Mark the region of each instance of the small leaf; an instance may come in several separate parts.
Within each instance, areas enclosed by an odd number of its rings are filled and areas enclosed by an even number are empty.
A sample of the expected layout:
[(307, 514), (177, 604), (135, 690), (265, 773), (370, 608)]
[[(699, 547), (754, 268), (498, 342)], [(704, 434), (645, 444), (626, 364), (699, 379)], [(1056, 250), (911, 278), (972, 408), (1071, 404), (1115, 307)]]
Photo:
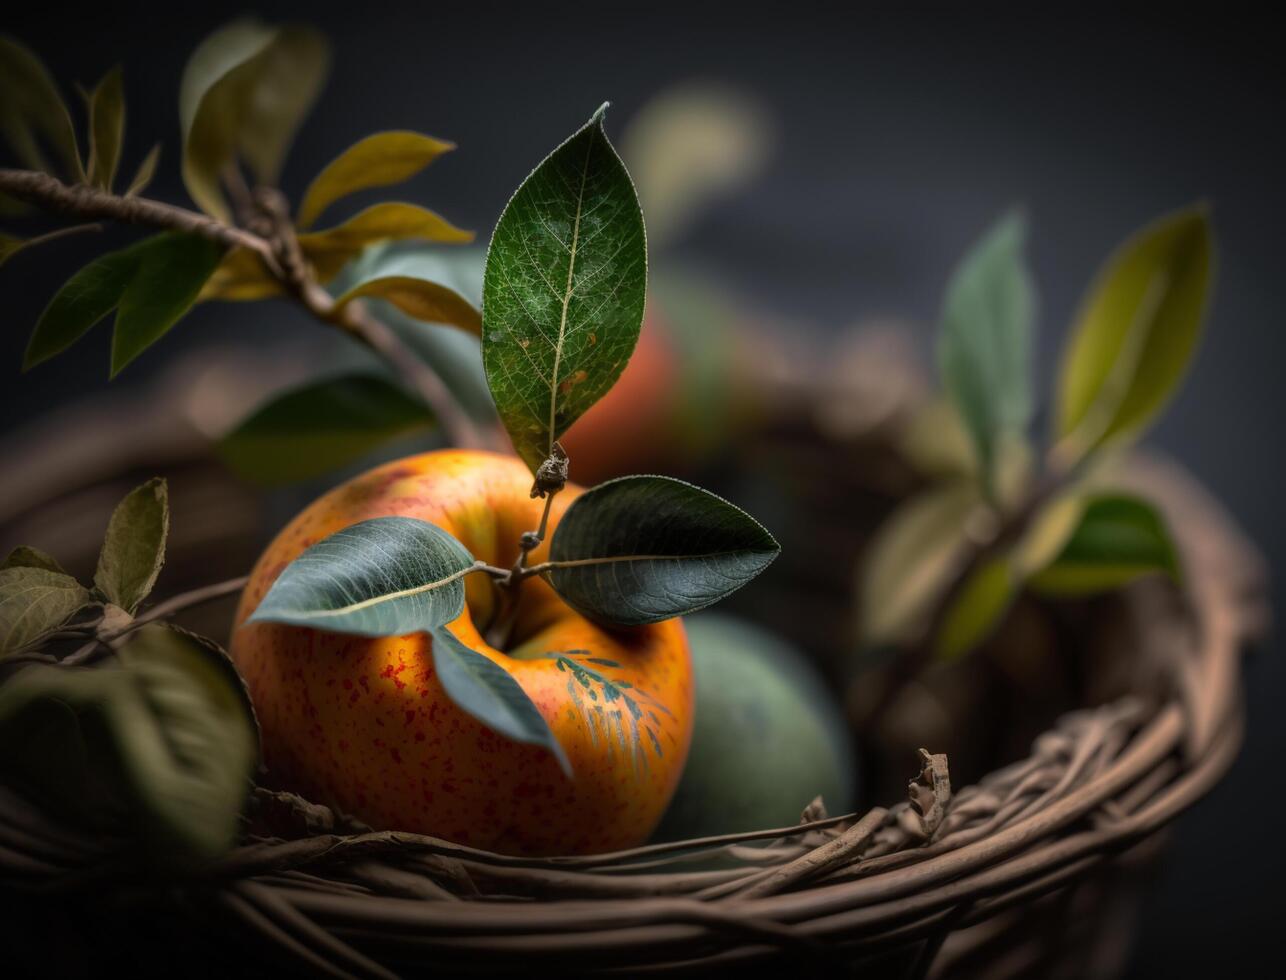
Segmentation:
[(198, 298), (200, 302), (212, 300), (235, 301), (252, 301), (279, 295), (284, 292), (281, 284), (264, 264), (260, 255), (254, 251), (246, 248), (234, 248), (225, 254), (204, 286)]
[(194, 234), (164, 233), (100, 257), (79, 271), (57, 292), (40, 317), (27, 348), (23, 369), (29, 369), (66, 349), (113, 310), (117, 310), (112, 348), (112, 377), (169, 330), (189, 309), (222, 256), (221, 246)]
[(549, 574), (550, 583), (570, 606), (599, 621), (622, 625), (642, 625), (694, 612), (721, 600), (754, 578), (775, 559), (781, 547), (759, 523), (734, 505), (698, 487), (672, 478), (656, 476), (634, 476), (608, 481), (580, 495), (565, 512), (553, 536), (549, 558), (556, 565)]
[(647, 283), (646, 241), (642, 215), (632, 182), (603, 129), (604, 106), (579, 130), (545, 159), (518, 189), (502, 213), (491, 240), (484, 280), (482, 354), (489, 384), (501, 417), (518, 452), (534, 471), (553, 451), (553, 443), (615, 383), (633, 352), (641, 327)]
[(89, 162), (87, 178), (90, 183), (110, 192), (116, 173), (123, 143), (125, 120), (125, 103), (122, 74), (119, 67), (114, 67), (100, 82), (88, 98), (89, 114)]
[(1062, 551), (1080, 524), (1087, 505), (1086, 494), (1073, 489), (1056, 497), (1044, 504), (1032, 518), (1014, 550), (1014, 565), (1017, 574), (1024, 579), (1049, 566)]
[(194, 201), (207, 213), (227, 221), (231, 216), (220, 186), (221, 174), (242, 157), (262, 184), (274, 184), (293, 136), (319, 93), (329, 67), (329, 50), (324, 38), (313, 29), (300, 26), (269, 27), (249, 18), (227, 24), (206, 38), (193, 53), (185, 67), (180, 90), (180, 111), (184, 147), (182, 168), (184, 180)]
[(994, 226), (968, 253), (951, 278), (944, 302), (938, 341), (938, 360), (944, 384), (958, 408), (975, 447), (985, 487), (992, 488), (999, 445), (1006, 437), (1020, 436), (1030, 421), (1032, 406), (1030, 373), (1035, 291), (1022, 257), (1024, 223), (1019, 216), (1011, 214)]
[(19, 546), (14, 548), (0, 565), (0, 570), (11, 568), (36, 568), (60, 574), (67, 575), (66, 571), (53, 557), (38, 549), (28, 546)]
[(969, 543), (969, 528), (974, 515), (987, 512), (977, 487), (972, 481), (959, 481), (926, 490), (903, 504), (883, 523), (870, 546), (861, 576), (859, 605), (863, 643), (872, 646), (908, 641), (924, 624), (925, 617), (936, 601), (945, 593), (965, 557)]
[(150, 594), (164, 560), (169, 527), (169, 509), (167, 483), (163, 478), (153, 478), (128, 494), (116, 507), (111, 517), (100, 553), (94, 583), (99, 592), (111, 602), (130, 613), (134, 613), (142, 601)]
[(0, 762), (6, 774), (67, 819), (133, 837), (135, 845), (162, 864), (191, 864), (217, 858), (235, 843), (258, 756), (256, 729), (251, 708), (232, 665), (214, 643), (153, 623), (140, 629), (117, 653), (118, 666), (81, 670), (39, 665), (26, 668), (0, 687)]
[(28, 645), (65, 624), (75, 613), (93, 600), (89, 592), (67, 574), (41, 567), (11, 566), (0, 569), (0, 654), (6, 654)]
[(473, 557), (454, 537), (434, 525), (413, 518), (387, 517), (364, 520), (340, 531), (306, 550), (282, 572), (248, 622), (279, 622), (365, 636), (392, 636), (431, 631), (457, 618), (464, 609), (464, 575), (473, 568)]
[(359, 255), (368, 245), (383, 241), (419, 240), (443, 243), (467, 243), (473, 241), (474, 233), (457, 228), (436, 213), (412, 204), (393, 202), (385, 202), (366, 209), (339, 225), (323, 231), (311, 232), (299, 236), (300, 247), (313, 266), (318, 279), (324, 283), (334, 278), (347, 262)]
[(443, 626), (432, 631), (432, 647), (436, 673), (446, 692), (457, 706), (487, 726), (516, 741), (540, 746), (552, 752), (568, 779), (572, 776), (571, 764), (546, 721), (524, 690), (508, 671), (483, 654), (468, 647)]
[(297, 224), (300, 229), (307, 229), (335, 201), (360, 190), (400, 183), (415, 175), (439, 156), (454, 149), (454, 144), (410, 131), (387, 131), (370, 135), (352, 145), (324, 168), (309, 185), (299, 209)]
[(1017, 591), (1018, 584), (1011, 562), (1005, 558), (997, 558), (983, 563), (974, 570), (948, 608), (936, 642), (936, 655), (943, 660), (954, 660), (975, 648), (990, 636), (1001, 623)]
[(243, 477), (263, 483), (276, 484), (307, 479), (351, 463), (390, 440), (430, 428), (434, 419), (424, 406), (387, 379), (375, 375), (351, 374), (310, 382), (269, 399), (218, 443), (220, 456)]
[(1137, 438), (1169, 400), (1185, 374), (1201, 333), (1212, 279), (1213, 244), (1208, 211), (1203, 204), (1167, 216), (1140, 231), (1121, 246), (1102, 269), (1087, 294), (1061, 361), (1055, 433), (1060, 456), (1073, 463), (1100, 444)]
[(144, 158), (129, 185), (124, 196), (128, 198), (141, 194), (151, 182), (155, 174), (158, 165), (161, 149), (161, 143), (156, 143)]
[(0, 233), (0, 266), (4, 265), (10, 258), (31, 244), (31, 240)]
[(0, 36), (0, 132), (22, 162), (30, 169), (49, 172), (51, 168), (46, 164), (41, 147), (41, 141), (59, 156), (63, 168), (62, 172), (76, 182), (84, 181), (85, 175), (70, 114), (58, 89), (41, 60), (26, 47), (12, 38)]
[(365, 275), (347, 287), (335, 302), (339, 308), (355, 299), (369, 297), (384, 299), (408, 315), (424, 322), (453, 325), (476, 335), (481, 333), (481, 316), (477, 308), (466, 298), (447, 286), (438, 284), (430, 276), (422, 273), (426, 266), (432, 270), (433, 262), (425, 262), (419, 255), (394, 253), (387, 256), (383, 261), (367, 264)]
[(1118, 588), (1145, 574), (1160, 573), (1179, 578), (1179, 562), (1170, 533), (1161, 515), (1153, 506), (1136, 497), (1106, 493), (1087, 500), (1079, 525), (1055, 560), (1028, 580), (1033, 590), (1050, 595), (1086, 595)]

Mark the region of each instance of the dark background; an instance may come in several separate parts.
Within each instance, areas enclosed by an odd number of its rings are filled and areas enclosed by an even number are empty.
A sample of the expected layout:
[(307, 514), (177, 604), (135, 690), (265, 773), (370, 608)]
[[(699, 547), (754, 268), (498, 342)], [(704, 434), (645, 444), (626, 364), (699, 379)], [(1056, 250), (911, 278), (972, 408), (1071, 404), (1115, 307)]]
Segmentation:
[[(705, 16), (690, 2), (561, 7), (551, 4), (384, 5), (261, 3), (264, 17), (316, 22), (334, 41), (334, 71), (319, 108), (301, 132), (283, 184), (296, 197), (316, 167), (361, 135), (382, 128), (412, 128), (456, 141), (462, 146), (415, 181), (407, 194), (486, 236), (507, 197), (531, 166), (607, 97), (612, 130), (665, 83), (694, 78), (732, 81), (766, 103), (780, 124), (781, 152), (751, 191), (714, 209), (680, 245), (769, 309), (836, 328), (860, 318), (892, 314), (931, 324), (950, 265), (1001, 210), (1020, 202), (1031, 218), (1031, 256), (1041, 291), (1040, 365), (1046, 380), (1077, 296), (1108, 249), (1145, 220), (1199, 198), (1212, 200), (1219, 241), (1218, 287), (1205, 343), (1187, 386), (1150, 439), (1188, 465), (1231, 508), (1275, 566), (1286, 559), (1286, 523), (1281, 516), (1280, 391), (1286, 280), (1281, 271), (1283, 204), (1279, 50), (1264, 26), (1171, 10), (1133, 20), (1116, 13), (1018, 15), (961, 7), (833, 10), (800, 2), (772, 12), (735, 4)], [(1275, 948), (1281, 865), (1278, 756), (1286, 739), (1278, 642), (1272, 641), (1246, 665), (1250, 736), (1238, 764), (1215, 792), (1180, 821), (1171, 858), (1146, 904), (1134, 964), (1135, 976), (1189, 975)], [(3, 27), (40, 51), (61, 83), (94, 83), (113, 63), (124, 63), (129, 103), (125, 173), (157, 138), (166, 142), (153, 197), (186, 202), (177, 174), (177, 82), (187, 55), (205, 33), (244, 8), (178, 4), (156, 11), (114, 3), (73, 7), (41, 2), (7, 13)], [(56, 284), (103, 244), (68, 241), (40, 259), (15, 263), (0, 277), (0, 402), (7, 428), (106, 383), (107, 331), (27, 376), (16, 373), (27, 333)], [(280, 305), (200, 309), (117, 383), (135, 384), (209, 332), (311, 334), (300, 313)]]

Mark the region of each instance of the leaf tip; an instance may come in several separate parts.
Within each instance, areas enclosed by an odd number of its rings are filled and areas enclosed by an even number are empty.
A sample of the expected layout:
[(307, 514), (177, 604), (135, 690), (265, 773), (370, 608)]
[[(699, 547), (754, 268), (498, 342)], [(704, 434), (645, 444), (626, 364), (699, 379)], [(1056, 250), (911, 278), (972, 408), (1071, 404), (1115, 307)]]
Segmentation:
[(589, 125), (597, 124), (601, 127), (604, 123), (607, 110), (611, 105), (611, 101), (604, 101), (595, 111), (590, 118)]

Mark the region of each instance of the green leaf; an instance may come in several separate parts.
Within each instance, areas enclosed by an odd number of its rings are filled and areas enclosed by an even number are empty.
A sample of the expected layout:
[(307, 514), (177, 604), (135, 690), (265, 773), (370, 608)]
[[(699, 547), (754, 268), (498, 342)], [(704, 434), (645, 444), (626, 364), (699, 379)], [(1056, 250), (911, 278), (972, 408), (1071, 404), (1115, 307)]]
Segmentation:
[(57, 87), (41, 60), (26, 47), (10, 37), (0, 35), (0, 133), (27, 168), (50, 172), (41, 148), (42, 142), (60, 158), (64, 174), (76, 182), (84, 181), (85, 175), (70, 114)]
[(550, 750), (568, 778), (572, 776), (571, 764), (543, 716), (511, 674), (486, 656), (468, 647), (443, 626), (432, 631), (432, 643), (435, 671), (448, 695), (457, 706), (487, 726), (516, 741), (537, 745)]
[(326, 230), (299, 235), (300, 247), (312, 264), (319, 281), (328, 282), (336, 276), (347, 262), (356, 257), (369, 245), (384, 241), (418, 240), (443, 243), (468, 243), (474, 239), (473, 233), (456, 227), (434, 212), (411, 204), (395, 202), (387, 202), (369, 207), (341, 224)]
[(250, 249), (237, 247), (226, 252), (199, 294), (198, 301), (220, 300), (227, 301), (251, 301), (281, 295), (284, 291), (280, 281), (267, 269), (258, 253)]
[(207, 213), (228, 221), (230, 214), (219, 183), (223, 172), (243, 158), (261, 184), (273, 185), (294, 135), (319, 93), (330, 65), (327, 41), (315, 30), (301, 26), (270, 27), (251, 19), (242, 19), (221, 27), (202, 42), (187, 62), (180, 88), (180, 111), (184, 147), (182, 169), (184, 181), (194, 201)]
[(385, 517), (361, 521), (332, 535), (306, 550), (281, 573), (248, 622), (278, 622), (364, 636), (392, 636), (431, 631), (456, 619), (464, 609), (464, 575), (474, 567), (473, 557), (454, 537), (434, 525), (413, 518)]
[(1031, 384), (1032, 332), (1035, 306), (1034, 288), (1022, 257), (1025, 228), (1022, 218), (1013, 213), (1000, 221), (972, 248), (954, 272), (946, 292), (938, 340), (938, 360), (945, 387), (958, 408), (975, 447), (985, 487), (993, 487), (998, 446), (1008, 437), (1020, 437), (1030, 420), (1032, 408)]
[(870, 647), (910, 640), (925, 624), (926, 615), (945, 592), (959, 570), (969, 547), (969, 529), (976, 515), (989, 513), (973, 481), (959, 481), (926, 490), (903, 504), (882, 524), (868, 550), (860, 582), (859, 607), (863, 642)]
[(434, 420), (425, 406), (384, 377), (366, 374), (348, 374), (307, 383), (270, 398), (220, 441), (218, 450), (224, 461), (245, 478), (266, 484), (280, 484), (307, 479), (351, 463), (390, 440), (431, 428)]
[(1106, 263), (1086, 296), (1061, 361), (1055, 432), (1060, 456), (1072, 464), (1100, 444), (1137, 439), (1173, 395), (1186, 372), (1201, 333), (1212, 284), (1213, 242), (1207, 206), (1199, 204), (1154, 222), (1126, 241)]
[(364, 275), (349, 285), (335, 302), (341, 308), (356, 298), (379, 298), (387, 301), (411, 317), (426, 322), (453, 325), (478, 336), (481, 331), (481, 315), (476, 306), (455, 290), (434, 281), (431, 277), (435, 262), (415, 253), (390, 253), (380, 261), (365, 263)]
[(161, 148), (161, 143), (156, 143), (144, 158), (129, 185), (124, 195), (126, 197), (133, 197), (142, 193), (151, 182), (155, 174), (159, 160)]
[(129, 493), (116, 507), (110, 519), (99, 557), (93, 582), (99, 592), (111, 602), (130, 613), (134, 613), (142, 601), (150, 594), (164, 561), (169, 527), (169, 508), (167, 483), (163, 478), (153, 478)]
[(641, 625), (691, 613), (715, 603), (749, 582), (773, 561), (781, 549), (770, 533), (741, 509), (707, 491), (674, 478), (655, 476), (634, 476), (608, 481), (580, 495), (565, 512), (551, 540), (549, 582), (568, 604), (588, 616), (612, 624)]
[(400, 183), (412, 177), (441, 155), (456, 148), (454, 144), (410, 131), (387, 131), (370, 135), (349, 147), (321, 171), (308, 186), (299, 209), (297, 224), (300, 229), (307, 229), (335, 201), (360, 190)]
[(1018, 581), (1008, 558), (997, 558), (983, 563), (973, 571), (947, 609), (936, 643), (936, 655), (943, 660), (954, 660), (977, 647), (999, 627), (1017, 592)]
[(0, 266), (4, 265), (11, 257), (24, 249), (31, 243), (30, 239), (25, 239), (3, 233), (0, 233)]
[(89, 593), (69, 575), (43, 567), (11, 566), (0, 569), (0, 654), (10, 653), (27, 645), (62, 626), (78, 611), (93, 600)]
[(578, 131), (545, 159), (517, 190), (502, 213), (491, 240), (484, 279), (482, 349), (487, 378), (500, 415), (519, 454), (534, 471), (553, 451), (553, 442), (617, 381), (635, 347), (643, 316), (647, 277), (646, 241), (642, 215), (631, 180), (603, 130), (604, 106)]
[(1048, 595), (1086, 595), (1115, 589), (1145, 574), (1160, 573), (1180, 578), (1179, 560), (1168, 528), (1159, 512), (1143, 499), (1120, 494), (1102, 494), (1087, 500), (1079, 524), (1054, 561), (1032, 576), (1029, 583), (1034, 590)]
[(216, 267), (223, 252), (221, 246), (197, 235), (171, 232), (154, 236), (127, 248), (103, 255), (79, 271), (57, 292), (40, 317), (27, 348), (23, 369), (29, 369), (66, 349), (114, 309), (117, 313), (112, 341), (112, 377), (165, 333), (185, 314)]
[(125, 102), (121, 68), (115, 67), (101, 80), (88, 99), (89, 113), (89, 159), (87, 179), (92, 184), (110, 192), (116, 173), (123, 143), (125, 120)]
[(28, 546), (19, 546), (14, 548), (0, 565), (0, 570), (11, 568), (36, 568), (64, 575), (68, 574), (53, 557), (38, 549)]
[(24, 669), (0, 687), (0, 764), (7, 775), (67, 819), (131, 836), (136, 846), (162, 864), (194, 864), (218, 857), (235, 843), (258, 756), (256, 728), (248, 699), (231, 663), (215, 644), (156, 623), (141, 628), (117, 654), (117, 665), (84, 670), (38, 665)]

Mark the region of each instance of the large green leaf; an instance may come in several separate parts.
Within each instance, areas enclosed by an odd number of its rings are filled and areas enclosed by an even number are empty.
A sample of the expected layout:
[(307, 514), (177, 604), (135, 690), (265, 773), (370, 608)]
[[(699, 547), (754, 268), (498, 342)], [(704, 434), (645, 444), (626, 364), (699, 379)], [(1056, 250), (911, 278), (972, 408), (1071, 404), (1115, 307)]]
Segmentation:
[(454, 149), (454, 144), (411, 131), (387, 131), (370, 135), (349, 147), (321, 171), (310, 184), (299, 208), (297, 223), (299, 228), (306, 229), (336, 200), (363, 189), (392, 185), (409, 179), (442, 154)]
[(614, 384), (628, 361), (638, 339), (644, 308), (647, 274), (646, 242), (642, 215), (632, 182), (603, 129), (604, 106), (578, 131), (545, 159), (517, 190), (502, 213), (490, 243), (484, 281), (482, 350), (488, 381), (502, 419), (520, 455), (534, 471), (553, 450), (553, 442)]
[(387, 301), (411, 317), (426, 322), (456, 326), (476, 335), (481, 332), (481, 316), (476, 306), (454, 289), (433, 280), (432, 275), (436, 262), (419, 254), (388, 252), (380, 260), (363, 263), (363, 275), (348, 284), (336, 301), (338, 308), (357, 298), (379, 298)]
[(184, 145), (182, 173), (192, 199), (206, 212), (226, 220), (231, 216), (220, 186), (221, 174), (242, 158), (262, 184), (273, 184), (295, 133), (319, 93), (329, 67), (329, 52), (325, 39), (313, 29), (301, 26), (270, 27), (252, 19), (241, 19), (219, 29), (202, 41), (186, 65), (180, 88), (180, 112)]
[(432, 643), (435, 671), (446, 692), (459, 707), (489, 727), (517, 741), (543, 746), (554, 755), (566, 775), (572, 776), (571, 764), (544, 718), (523, 689), (507, 671), (486, 656), (466, 646), (444, 626), (432, 631)]
[(863, 643), (874, 646), (907, 641), (924, 625), (925, 617), (953, 581), (968, 550), (970, 519), (986, 510), (975, 482), (962, 480), (929, 489), (907, 501), (885, 521), (870, 546), (860, 581), (859, 610)]
[(113, 310), (117, 311), (113, 338), (111, 376), (115, 375), (165, 333), (187, 312), (218, 264), (224, 249), (219, 245), (195, 234), (162, 233), (126, 248), (99, 257), (70, 278), (48, 304), (37, 323), (25, 353), (24, 369), (29, 369), (66, 349)]
[(214, 644), (154, 623), (139, 630), (117, 654), (117, 664), (84, 670), (38, 665), (24, 669), (0, 687), (0, 766), (6, 777), (73, 822), (84, 822), (132, 839), (134, 845), (164, 864), (192, 864), (217, 857), (234, 844), (258, 755), (256, 728), (248, 699), (231, 663)]
[(115, 67), (101, 80), (89, 97), (89, 158), (87, 180), (106, 191), (111, 189), (116, 173), (123, 143), (125, 120), (125, 101), (121, 68)]
[(1084, 301), (1061, 361), (1055, 431), (1063, 458), (1072, 463), (1101, 443), (1136, 438), (1161, 410), (1180, 384), (1199, 340), (1209, 296), (1213, 261), (1213, 243), (1207, 207), (1200, 204), (1166, 217), (1145, 228), (1124, 243), (1101, 270)]
[(1100, 494), (1087, 500), (1079, 523), (1056, 558), (1029, 579), (1031, 587), (1039, 592), (1056, 595), (1085, 595), (1115, 589), (1143, 575), (1159, 573), (1178, 578), (1180, 573), (1178, 557), (1168, 528), (1161, 514), (1149, 503), (1136, 497), (1119, 494)]
[(781, 549), (770, 533), (744, 511), (703, 489), (670, 477), (636, 476), (611, 480), (582, 494), (565, 512), (551, 541), (549, 581), (567, 603), (593, 619), (620, 625), (641, 625), (691, 613), (715, 603), (749, 582), (773, 561)]
[(93, 600), (87, 590), (65, 573), (31, 565), (16, 565), (0, 569), (0, 655), (12, 652), (29, 644), (66, 623), (76, 612)]
[(243, 477), (262, 483), (277, 484), (307, 479), (351, 463), (388, 441), (430, 428), (434, 420), (426, 407), (388, 379), (372, 374), (348, 374), (307, 383), (272, 397), (219, 442), (219, 454)]
[(1020, 437), (1030, 420), (1032, 408), (1031, 384), (1032, 332), (1035, 305), (1033, 284), (1022, 257), (1024, 222), (1013, 213), (1000, 221), (972, 248), (955, 271), (946, 291), (938, 341), (938, 360), (945, 387), (958, 408), (976, 450), (985, 484), (992, 487), (999, 447), (1008, 438)]
[(386, 202), (371, 206), (339, 225), (326, 230), (310, 232), (299, 236), (300, 247), (313, 266), (319, 281), (328, 282), (338, 274), (346, 263), (361, 254), (367, 246), (378, 242), (416, 240), (452, 244), (468, 243), (474, 239), (473, 233), (456, 227), (436, 213), (412, 204), (397, 202)]
[(75, 181), (83, 181), (85, 177), (72, 121), (65, 102), (41, 60), (26, 47), (10, 37), (0, 36), (0, 133), (27, 167), (34, 170), (49, 171), (41, 146), (42, 142), (60, 158), (63, 173)]
[(979, 645), (1000, 625), (1017, 591), (1019, 585), (1011, 559), (999, 557), (982, 563), (972, 572), (947, 608), (935, 644), (937, 656), (945, 660), (956, 659)]
[(33, 547), (21, 545), (14, 548), (0, 565), (0, 569), (28, 567), (41, 569), (62, 574), (67, 574), (58, 561), (46, 553)]
[(94, 579), (95, 586), (109, 601), (131, 613), (135, 612), (142, 601), (150, 594), (164, 561), (169, 527), (168, 483), (162, 478), (153, 478), (129, 493), (116, 507), (110, 519), (99, 557)]
[(475, 560), (453, 536), (428, 522), (403, 517), (381, 517), (358, 522), (311, 546), (283, 571), (248, 621), (253, 622), (279, 622), (365, 636), (391, 636), (433, 631), (457, 618), (464, 608), (464, 575), (472, 569)]

